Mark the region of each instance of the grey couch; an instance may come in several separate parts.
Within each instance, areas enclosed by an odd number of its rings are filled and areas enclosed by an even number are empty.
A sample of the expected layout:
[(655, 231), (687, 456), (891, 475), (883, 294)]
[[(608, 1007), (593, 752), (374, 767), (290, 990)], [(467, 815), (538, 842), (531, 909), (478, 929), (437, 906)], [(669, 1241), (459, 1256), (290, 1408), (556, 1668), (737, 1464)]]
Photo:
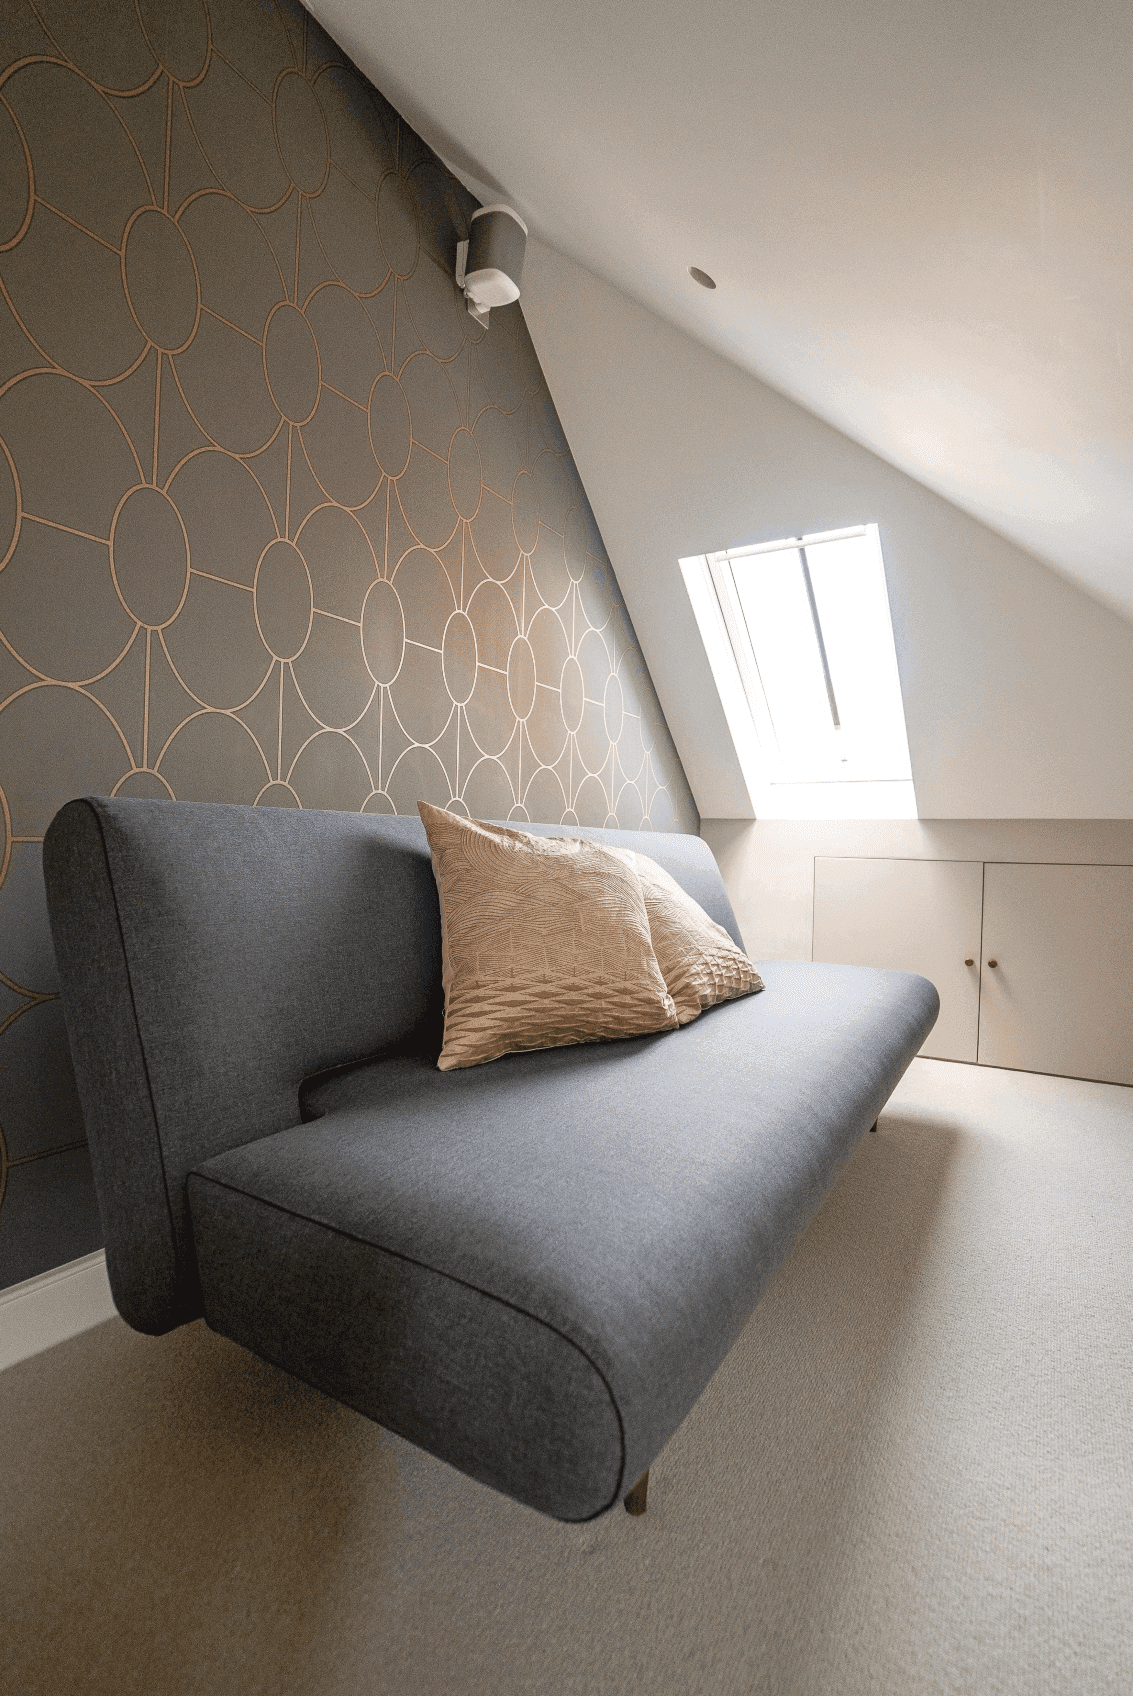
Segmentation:
[[(765, 993), (715, 1008), (684, 1029), (641, 1039), (515, 1055), (473, 1070), (437, 1071), (442, 1013), (438, 900), (423, 831), (416, 819), (98, 798), (69, 803), (48, 830), (43, 861), (64, 1003), (105, 1232), (110, 1283), (121, 1314), (136, 1329), (157, 1334), (196, 1318), (491, 1486), (560, 1520), (587, 1520), (622, 1500), (690, 1410), (861, 1133), (871, 1126), (936, 1018), (937, 993), (923, 978), (888, 972), (799, 963), (761, 962)], [(583, 831), (651, 854), (739, 941), (722, 878), (706, 845), (695, 837)]]

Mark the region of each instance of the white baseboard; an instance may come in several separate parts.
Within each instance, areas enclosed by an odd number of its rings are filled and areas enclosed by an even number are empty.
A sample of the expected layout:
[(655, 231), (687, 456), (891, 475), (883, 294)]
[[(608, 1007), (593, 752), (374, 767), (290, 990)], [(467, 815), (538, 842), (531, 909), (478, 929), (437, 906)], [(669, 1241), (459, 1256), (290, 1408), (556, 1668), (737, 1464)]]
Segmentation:
[(97, 1325), (116, 1314), (107, 1275), (105, 1253), (101, 1250), (0, 1291), (0, 1371)]

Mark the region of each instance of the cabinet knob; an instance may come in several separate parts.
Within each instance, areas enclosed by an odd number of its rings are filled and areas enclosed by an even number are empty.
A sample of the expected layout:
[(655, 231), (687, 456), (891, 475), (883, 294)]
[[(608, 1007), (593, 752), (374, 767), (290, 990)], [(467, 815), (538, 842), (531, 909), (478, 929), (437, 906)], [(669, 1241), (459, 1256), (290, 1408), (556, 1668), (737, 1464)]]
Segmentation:
[(991, 957), (988, 961), (988, 966), (993, 969), (997, 967), (998, 963), (997, 959)]
[(974, 965), (974, 959), (969, 957), (970, 958), (966, 958), (964, 962), (965, 966), (970, 967)]

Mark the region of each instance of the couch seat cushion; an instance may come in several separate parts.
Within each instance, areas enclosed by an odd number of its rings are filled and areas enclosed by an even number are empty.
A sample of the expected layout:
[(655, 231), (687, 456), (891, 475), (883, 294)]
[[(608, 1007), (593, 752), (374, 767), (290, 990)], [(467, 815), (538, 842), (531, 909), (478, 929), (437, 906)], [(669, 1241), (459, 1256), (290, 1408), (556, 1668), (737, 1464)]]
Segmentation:
[(688, 1413), (860, 1134), (872, 1124), (937, 1016), (936, 990), (918, 976), (859, 968), (772, 962), (759, 964), (767, 993), (718, 1006), (681, 1030), (614, 1043), (511, 1055), (491, 1066), (441, 1073), (429, 1059), (391, 1058), (309, 1085), (304, 1108), (317, 1118), (208, 1160), (189, 1177), (189, 1197), (207, 1320), (215, 1327), (487, 1483), (562, 1519), (587, 1519), (617, 1502)]

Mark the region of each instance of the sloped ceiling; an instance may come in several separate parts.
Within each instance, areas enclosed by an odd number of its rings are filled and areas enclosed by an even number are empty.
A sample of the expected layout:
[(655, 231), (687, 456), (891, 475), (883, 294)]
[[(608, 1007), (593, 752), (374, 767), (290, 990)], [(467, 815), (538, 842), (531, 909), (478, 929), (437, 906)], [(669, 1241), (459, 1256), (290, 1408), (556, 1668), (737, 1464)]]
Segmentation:
[[(316, 0), (313, 10), (328, 30), (476, 192), (507, 196), (543, 238), (1058, 569), (1126, 617), (1133, 615), (1133, 7), (1124, 0), (717, 0), (691, 7), (686, 0), (476, 0)], [(717, 279), (711, 294), (689, 279), (691, 264)]]

